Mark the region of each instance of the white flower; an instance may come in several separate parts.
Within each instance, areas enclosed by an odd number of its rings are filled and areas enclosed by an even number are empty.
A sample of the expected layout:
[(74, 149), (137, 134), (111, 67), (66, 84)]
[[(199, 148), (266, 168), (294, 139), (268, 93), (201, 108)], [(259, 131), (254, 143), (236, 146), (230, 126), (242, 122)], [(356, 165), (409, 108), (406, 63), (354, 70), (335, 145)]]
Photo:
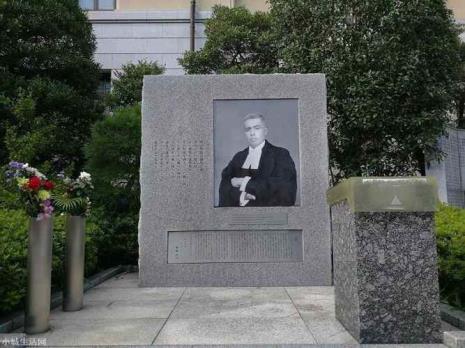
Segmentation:
[(46, 179), (46, 176), (40, 172), (36, 169), (35, 168), (34, 173), (35, 175), (42, 179)]
[(42, 179), (46, 179), (46, 176), (39, 171), (35, 168), (33, 167), (29, 167), (29, 166), (27, 163), (23, 165), (23, 169), (27, 172), (32, 174)]
[(89, 181), (91, 180), (91, 175), (88, 173), (83, 171), (83, 172), (80, 173), (79, 178), (80, 180)]

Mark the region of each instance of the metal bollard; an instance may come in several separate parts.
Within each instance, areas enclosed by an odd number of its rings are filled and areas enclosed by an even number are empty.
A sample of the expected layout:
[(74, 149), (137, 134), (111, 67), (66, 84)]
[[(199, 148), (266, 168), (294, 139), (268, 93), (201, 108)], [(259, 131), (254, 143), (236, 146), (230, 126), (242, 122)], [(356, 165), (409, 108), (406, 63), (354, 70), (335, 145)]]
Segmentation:
[(65, 259), (64, 265), (65, 277), (63, 305), (63, 311), (79, 311), (83, 306), (83, 295), (84, 273), (85, 249), (85, 217), (79, 216), (67, 216), (66, 223), (66, 236)]
[(51, 300), (51, 279), (52, 257), (52, 241), (53, 219), (50, 217), (39, 220), (31, 218), (30, 222), (28, 248), (28, 272), (27, 299), (25, 321), (25, 333), (30, 334), (43, 333), (49, 329), (50, 304)]

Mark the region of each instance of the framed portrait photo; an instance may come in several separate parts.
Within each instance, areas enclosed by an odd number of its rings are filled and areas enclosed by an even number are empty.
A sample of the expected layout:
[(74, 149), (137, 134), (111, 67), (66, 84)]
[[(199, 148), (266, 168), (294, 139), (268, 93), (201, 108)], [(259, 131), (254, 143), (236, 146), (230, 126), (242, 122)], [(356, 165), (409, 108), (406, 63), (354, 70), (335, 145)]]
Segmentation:
[(213, 108), (214, 120), (214, 159), (215, 207), (243, 207), (298, 206), (300, 202), (300, 167), (299, 142), (298, 99), (242, 99), (240, 100), (214, 100)]

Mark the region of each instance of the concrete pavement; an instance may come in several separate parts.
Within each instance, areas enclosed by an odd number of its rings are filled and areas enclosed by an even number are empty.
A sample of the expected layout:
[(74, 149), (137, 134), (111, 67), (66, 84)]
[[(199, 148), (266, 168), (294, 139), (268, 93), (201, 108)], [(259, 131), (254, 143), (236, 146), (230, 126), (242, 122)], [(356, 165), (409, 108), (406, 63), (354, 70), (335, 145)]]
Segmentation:
[(76, 312), (64, 312), (60, 309), (53, 310), (50, 318), (51, 330), (44, 334), (27, 335), (26, 339), (39, 339), (48, 346), (117, 345), (136, 346), (159, 345), (224, 345), (228, 344), (253, 345), (260, 344), (266, 346), (286, 345), (331, 344), (354, 345), (358, 344), (335, 318), (334, 307), (334, 292), (332, 287), (225, 288), (138, 288), (138, 273), (123, 273), (86, 292), (84, 309)]

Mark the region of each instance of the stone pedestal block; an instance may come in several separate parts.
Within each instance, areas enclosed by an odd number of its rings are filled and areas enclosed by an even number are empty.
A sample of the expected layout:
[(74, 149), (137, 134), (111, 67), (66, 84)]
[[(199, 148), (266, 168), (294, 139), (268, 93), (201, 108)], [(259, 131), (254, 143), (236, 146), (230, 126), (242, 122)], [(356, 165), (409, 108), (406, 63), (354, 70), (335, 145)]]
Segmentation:
[(328, 201), (331, 205), (333, 242), (334, 280), (336, 303), (336, 317), (360, 343), (436, 343), (441, 341), (436, 242), (434, 228), (433, 212), (436, 208), (437, 189), (433, 178), (351, 178), (328, 191)]

